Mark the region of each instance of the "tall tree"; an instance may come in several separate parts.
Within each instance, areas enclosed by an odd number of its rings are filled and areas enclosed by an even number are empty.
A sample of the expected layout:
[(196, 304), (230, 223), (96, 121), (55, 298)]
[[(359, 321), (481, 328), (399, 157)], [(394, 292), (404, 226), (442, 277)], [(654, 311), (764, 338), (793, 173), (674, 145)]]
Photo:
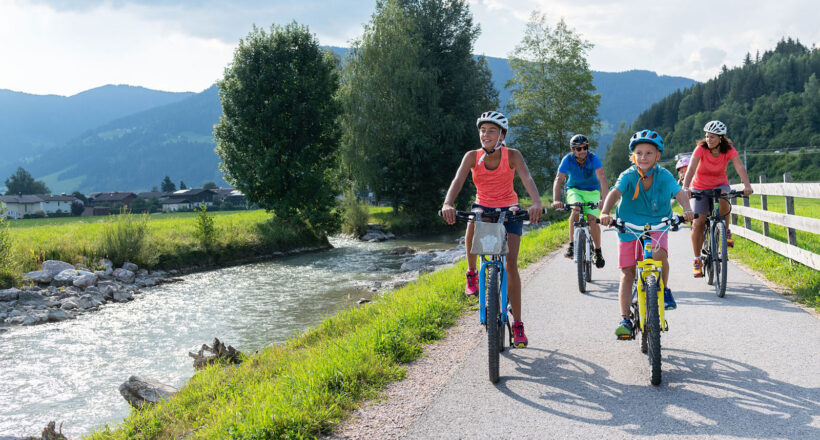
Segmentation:
[(50, 194), (50, 190), (43, 181), (35, 180), (31, 174), (22, 167), (18, 167), (17, 171), (7, 179), (4, 181), (7, 188), (6, 195), (12, 195), (23, 194), (27, 195), (34, 194)]
[(211, 181), (210, 181), (203, 183), (203, 189), (218, 189), (218, 187), (215, 182)]
[(586, 56), (587, 51), (592, 48), (592, 44), (580, 38), (562, 19), (553, 27), (547, 24), (546, 16), (535, 10), (531, 15), (522, 41), (514, 50), (509, 61), (514, 74), (505, 87), (511, 89), (511, 98), (507, 106), (510, 114), (511, 130), (515, 146), (520, 149), (527, 161), (538, 188), (547, 188), (557, 168), (558, 160), (567, 150), (569, 138), (575, 133), (583, 133), (589, 136), (596, 134), (600, 124), (596, 114), (601, 95), (596, 94)]
[(486, 61), (475, 59), (472, 54), (473, 44), (478, 34), (466, 2), (462, 0), (387, 0), (377, 3), (376, 11), (366, 26), (361, 40), (355, 42), (344, 71), (344, 83), (341, 95), (345, 110), (343, 120), (343, 166), (359, 187), (368, 187), (381, 199), (389, 199), (396, 209), (400, 208), (419, 219), (435, 212), (464, 153), (476, 142), (475, 119), (481, 112), (497, 107), (497, 96)]
[(161, 184), (161, 188), (163, 192), (171, 192), (176, 191), (176, 185), (171, 181), (170, 177), (166, 175)]
[(184, 181), (181, 180), (180, 182), (179, 189), (182, 190), (188, 189), (187, 185), (185, 185)]
[(217, 142), (216, 150), (222, 160), (220, 167), (227, 181), (245, 194), (249, 201), (275, 213), (280, 220), (307, 224), (319, 234), (335, 232), (340, 222), (334, 210), (338, 187), (334, 171), (338, 168), (339, 129), (337, 125), (340, 109), (335, 95), (338, 89), (338, 62), (329, 51), (320, 49), (316, 39), (305, 26), (293, 23), (284, 27), (273, 25), (268, 33), (256, 27), (239, 44), (223, 79), (218, 82), (223, 114), (214, 131)]

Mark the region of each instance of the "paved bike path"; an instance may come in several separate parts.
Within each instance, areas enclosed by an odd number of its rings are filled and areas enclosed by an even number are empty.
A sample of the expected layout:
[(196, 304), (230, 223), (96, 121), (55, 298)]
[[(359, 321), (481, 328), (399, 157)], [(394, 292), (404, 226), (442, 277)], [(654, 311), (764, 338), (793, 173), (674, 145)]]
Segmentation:
[(617, 302), (618, 279), (616, 237), (611, 231), (603, 234), (607, 268), (594, 270), (586, 294), (578, 293), (575, 264), (557, 252), (541, 263), (538, 272), (524, 286), (524, 316), (530, 347), (502, 352), (499, 384), (489, 383), (487, 371), (486, 337), (473, 351), (403, 438), (414, 439), (550, 438), (559, 439), (626, 439), (637, 438), (670, 439), (820, 439), (820, 318), (791, 303), (730, 262), (726, 297), (718, 298), (704, 280), (691, 278), (691, 248), (688, 229), (670, 234), (671, 268), (670, 284), (678, 304), (678, 310), (667, 312), (670, 331), (662, 336), (663, 383), (658, 387), (650, 385), (648, 358), (639, 351), (639, 341), (616, 341), (614, 331), (620, 318)]

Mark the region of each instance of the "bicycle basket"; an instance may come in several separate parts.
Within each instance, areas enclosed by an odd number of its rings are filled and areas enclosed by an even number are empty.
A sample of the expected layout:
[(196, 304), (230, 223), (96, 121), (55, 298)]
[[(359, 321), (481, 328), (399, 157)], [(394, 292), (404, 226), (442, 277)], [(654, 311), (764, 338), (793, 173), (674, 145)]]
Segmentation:
[(506, 231), (504, 225), (499, 223), (483, 222), (476, 222), (474, 234), (472, 242), (471, 253), (484, 255), (505, 254), (509, 251), (506, 240)]

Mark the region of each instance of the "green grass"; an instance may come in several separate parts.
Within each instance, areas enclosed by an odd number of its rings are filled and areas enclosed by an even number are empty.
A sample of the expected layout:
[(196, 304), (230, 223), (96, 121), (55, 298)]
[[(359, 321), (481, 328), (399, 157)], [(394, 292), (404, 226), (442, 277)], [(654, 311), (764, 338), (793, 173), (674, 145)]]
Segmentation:
[[(795, 215), (805, 217), (816, 218), (820, 218), (820, 199), (794, 198)], [(797, 246), (803, 249), (820, 254), (820, 235), (798, 230), (794, 233), (796, 234)], [(767, 196), (767, 210), (772, 212), (785, 213), (785, 197), (781, 196)], [(777, 225), (769, 224), (769, 236), (774, 239), (787, 243), (787, 232), (785, 227)], [(761, 196), (753, 194), (749, 198), (749, 204), (751, 208), (761, 209)], [(763, 234), (763, 222), (759, 220), (751, 219), (751, 229), (759, 233)], [(738, 216), (738, 225), (744, 226), (744, 216)]]
[[(463, 274), (467, 264), (463, 261), (458, 265), (423, 276), (416, 282), (390, 293), (368, 305), (345, 311), (328, 318), (322, 324), (295, 337), (286, 344), (268, 347), (250, 356), (240, 366), (228, 368), (215, 366), (196, 374), (176, 396), (157, 405), (133, 412), (119, 427), (101, 429), (87, 437), (93, 439), (225, 438), (248, 439), (273, 438), (314, 438), (323, 433), (328, 433), (365, 399), (375, 397), (386, 384), (404, 377), (403, 363), (417, 358), (423, 354), (423, 344), (443, 338), (446, 329), (454, 324), (460, 315), (474, 305), (475, 299), (466, 299), (463, 294)], [(531, 232), (522, 241), (520, 265), (524, 267), (561, 245), (566, 235), (566, 222)]]
[[(175, 268), (221, 264), (300, 246), (319, 244), (323, 240), (305, 231), (278, 222), (263, 210), (249, 211), (225, 211), (213, 212), (216, 234), (213, 248), (206, 252), (196, 235), (196, 213), (153, 214), (146, 216), (147, 222), (146, 245), (142, 255), (134, 256), (131, 261), (143, 267)], [(84, 218), (69, 217), (61, 218), (16, 220), (7, 222), (13, 243), (13, 253), (21, 271), (38, 270), (43, 260), (55, 259), (73, 263), (90, 263), (106, 256), (101, 248), (105, 228), (116, 221), (116, 216)]]

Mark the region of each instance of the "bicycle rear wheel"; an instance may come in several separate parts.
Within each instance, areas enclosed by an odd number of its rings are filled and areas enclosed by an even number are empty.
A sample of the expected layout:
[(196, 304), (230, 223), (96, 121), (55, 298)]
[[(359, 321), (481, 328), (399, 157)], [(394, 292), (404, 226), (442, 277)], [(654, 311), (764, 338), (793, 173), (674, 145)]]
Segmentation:
[(701, 266), (706, 276), (707, 285), (713, 285), (714, 281), (714, 275), (712, 262), (714, 257), (712, 247), (711, 233), (710, 231), (711, 227), (709, 223), (706, 223), (704, 230), (704, 237), (702, 247), (702, 254), (705, 258), (702, 259)]
[(727, 277), (728, 257), (726, 225), (723, 221), (719, 221), (714, 224), (712, 236), (713, 243), (712, 248), (713, 271), (715, 279), (714, 287), (716, 296), (721, 298), (725, 296)]
[(647, 277), (646, 293), (647, 309), (646, 325), (645, 328), (648, 332), (647, 338), (648, 340), (648, 355), (651, 368), (651, 376), (650, 380), (652, 384), (658, 386), (661, 382), (661, 351), (660, 334), (661, 328), (659, 315), (658, 296), (659, 284), (654, 274)]
[(497, 265), (493, 264), (487, 265), (486, 304), (486, 328), (488, 340), (488, 360), (489, 378), (492, 383), (497, 383), (499, 380), (499, 334), (501, 330), (499, 282), (499, 269)]
[(577, 234), (578, 236), (575, 245), (577, 268), (578, 286), (581, 293), (586, 293), (586, 256), (586, 239), (585, 234), (582, 232)]

